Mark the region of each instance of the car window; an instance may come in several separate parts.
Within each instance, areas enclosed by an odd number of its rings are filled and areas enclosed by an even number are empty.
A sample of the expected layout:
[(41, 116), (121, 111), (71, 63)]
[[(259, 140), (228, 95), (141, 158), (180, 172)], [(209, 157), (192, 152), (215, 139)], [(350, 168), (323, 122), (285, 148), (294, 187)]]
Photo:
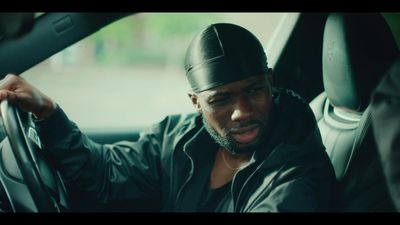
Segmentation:
[(149, 125), (158, 121), (168, 114), (196, 112), (187, 95), (189, 86), (185, 78), (184, 65), (184, 57), (186, 49), (195, 33), (211, 23), (222, 22), (231, 22), (245, 27), (254, 33), (266, 47), (272, 35), (285, 13), (140, 13), (122, 19), (109, 25), (96, 33), (58, 53), (22, 74), (23, 77), (55, 100), (69, 116), (74, 121), (82, 128), (105, 128), (140, 127)]
[(400, 46), (400, 13), (398, 12), (393, 12), (389, 13), (382, 13), (392, 32), (396, 41), (397, 45)]

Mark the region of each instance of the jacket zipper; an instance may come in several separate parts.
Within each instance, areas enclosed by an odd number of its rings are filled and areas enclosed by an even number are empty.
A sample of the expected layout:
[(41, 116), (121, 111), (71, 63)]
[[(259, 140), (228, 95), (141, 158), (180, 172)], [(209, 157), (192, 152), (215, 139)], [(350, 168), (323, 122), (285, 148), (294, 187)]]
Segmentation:
[(191, 178), (193, 174), (194, 167), (194, 163), (192, 158), (190, 157), (186, 151), (186, 149), (184, 149), (184, 151), (185, 155), (189, 158), (191, 165), (191, 170), (190, 170), (188, 178), (186, 180), (179, 190), (177, 194), (177, 196), (175, 202), (175, 207), (177, 206), (178, 200), (179, 199), (182, 192), (184, 188)]
[[(237, 212), (237, 210), (239, 202), (240, 197), (242, 193), (242, 192), (247, 184), (254, 175), (261, 167), (264, 163), (266, 161), (263, 161), (250, 175), (246, 180), (242, 186), (242, 187), (239, 192), (237, 199), (234, 205), (234, 212)], [(235, 182), (236, 174), (233, 179), (233, 183), (232, 184)]]
[[(264, 188), (268, 187), (269, 186), (275, 182), (279, 175), (281, 175), (282, 172), (285, 166), (286, 165), (282, 165), (279, 169), (279, 170), (275, 172), (275, 173), (271, 179), (272, 180), (268, 181)], [(263, 191), (261, 191), (258, 195), (254, 197), (254, 198), (250, 204), (251, 205), (248, 205), (247, 209), (253, 208), (256, 203), (258, 199), (259, 200), (262, 195)], [(250, 196), (249, 201), (251, 198)]]

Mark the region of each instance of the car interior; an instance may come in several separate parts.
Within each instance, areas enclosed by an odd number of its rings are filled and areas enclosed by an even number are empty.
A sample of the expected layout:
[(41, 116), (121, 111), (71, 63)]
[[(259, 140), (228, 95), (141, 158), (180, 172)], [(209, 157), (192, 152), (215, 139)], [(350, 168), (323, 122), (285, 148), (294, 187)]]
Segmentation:
[(333, 209), (347, 211), (390, 211), (394, 209), (388, 194), (379, 160), (376, 144), (372, 135), (369, 107), (369, 100), (372, 92), (397, 54), (397, 46), (392, 34), (383, 17), (378, 14), (347, 15), (331, 14), (327, 19), (324, 30), (322, 57), (322, 74), (324, 86), (324, 91), (315, 98), (310, 104), (317, 119), (323, 141), (334, 168), (338, 183)]
[[(370, 95), (399, 52), (399, 36), (391, 24), (399, 24), (397, 16), (391, 21), (381, 13), (331, 13), (300, 13), (283, 48), (275, 54), (276, 62), (273, 66), (274, 75), (273, 79), (274, 85), (289, 88), (296, 92), (308, 102), (314, 113), (320, 129), (322, 139), (335, 170), (337, 182), (332, 200), (331, 212), (391, 212), (395, 210), (387, 188), (372, 131), (369, 109)], [(33, 141), (35, 127), (27, 118), (27, 114), (19, 111), (14, 106), (3, 106), (1, 110), (8, 113), (3, 120), (2, 127), (20, 127), (21, 131), (13, 136), (1, 127), (0, 132), (0, 212), (91, 212), (152, 211), (154, 206), (148, 202), (115, 202), (108, 205), (93, 204), (79, 191), (65, 186), (61, 175), (43, 153), (40, 145)], [(111, 23), (132, 14), (130, 13), (47, 13), (34, 21), (31, 13), (24, 13), (24, 19), (16, 18), (11, 28), (2, 21), (10, 21), (10, 17), (0, 17), (0, 79), (9, 73), (20, 74), (56, 53)], [(131, 129), (108, 129), (83, 131), (94, 141), (105, 144), (123, 140), (135, 141), (139, 136), (142, 127)], [(26, 152), (30, 167), (22, 165), (15, 152), (15, 144), (11, 144), (18, 135), (30, 137), (24, 139), (20, 137), (19, 142), (26, 142), (30, 150)], [(20, 121), (15, 125), (7, 125), (6, 119)], [(28, 176), (37, 176), (37, 180), (31, 181)], [(36, 171), (24, 171), (31, 169)]]

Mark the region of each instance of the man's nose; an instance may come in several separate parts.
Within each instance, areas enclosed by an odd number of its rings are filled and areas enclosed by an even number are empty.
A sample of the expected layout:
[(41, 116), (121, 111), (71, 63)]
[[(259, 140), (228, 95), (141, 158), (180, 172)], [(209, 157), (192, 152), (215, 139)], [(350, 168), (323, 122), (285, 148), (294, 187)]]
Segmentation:
[(231, 120), (236, 122), (249, 120), (253, 115), (253, 108), (249, 100), (245, 97), (239, 97), (234, 106), (233, 111), (231, 115)]

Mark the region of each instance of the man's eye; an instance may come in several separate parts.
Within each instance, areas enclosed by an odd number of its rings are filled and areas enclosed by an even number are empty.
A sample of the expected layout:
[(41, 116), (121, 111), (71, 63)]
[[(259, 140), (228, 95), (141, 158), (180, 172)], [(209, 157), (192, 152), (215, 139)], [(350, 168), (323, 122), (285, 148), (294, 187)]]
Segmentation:
[(257, 87), (252, 89), (251, 89), (246, 92), (250, 95), (255, 94), (256, 94), (263, 90), (265, 88), (263, 87)]
[(219, 99), (214, 99), (209, 102), (211, 104), (223, 104), (228, 102), (230, 98), (217, 98)]

